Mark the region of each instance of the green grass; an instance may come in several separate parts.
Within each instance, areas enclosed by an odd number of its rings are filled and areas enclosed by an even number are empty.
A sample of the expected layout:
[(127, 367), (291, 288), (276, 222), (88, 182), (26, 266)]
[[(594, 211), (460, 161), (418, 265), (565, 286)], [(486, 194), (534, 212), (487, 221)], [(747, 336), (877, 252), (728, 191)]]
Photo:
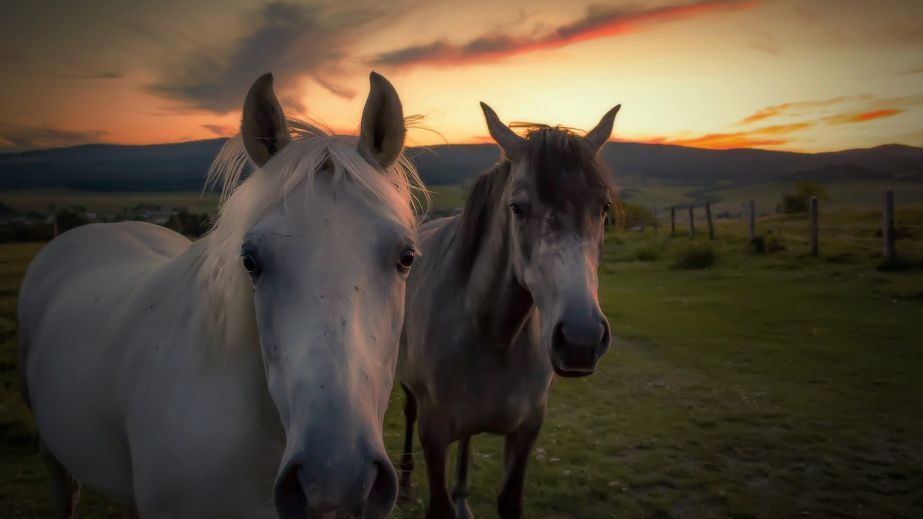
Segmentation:
[(437, 210), (444, 209), (450, 210), (453, 209), (461, 209), (464, 204), (465, 187), (456, 185), (443, 185), (439, 186), (430, 186), (431, 204), (431, 209)]
[(50, 204), (54, 204), (58, 210), (74, 206), (84, 206), (87, 211), (107, 216), (123, 213), (125, 207), (132, 207), (139, 204), (149, 204), (172, 208), (185, 207), (189, 212), (215, 214), (218, 202), (217, 196), (213, 194), (202, 194), (195, 192), (89, 192), (60, 189), (58, 190), (43, 190), (9, 191), (0, 192), (0, 201), (21, 213), (38, 212), (47, 214)]
[(668, 208), (670, 206), (681, 206), (693, 203), (694, 199), (688, 194), (697, 188), (693, 186), (679, 185), (664, 185), (660, 186), (656, 185), (652, 186), (644, 185), (645, 186), (626, 187), (625, 196), (626, 201), (648, 207)]
[[(850, 180), (822, 184), (829, 195), (829, 201), (820, 203), (824, 210), (833, 209), (838, 210), (849, 208), (881, 208), (884, 190), (894, 190), (897, 206), (923, 203), (923, 183), (886, 180)], [(795, 191), (795, 181), (790, 182), (770, 182), (744, 187), (704, 191), (704, 197), (720, 200), (712, 206), (715, 212), (727, 211), (740, 213), (743, 202), (754, 200), (758, 213), (772, 213), (781, 201), (783, 193)]]
[[(754, 200), (758, 214), (773, 213), (781, 201), (783, 193), (795, 191), (795, 182), (772, 181), (748, 186), (724, 188), (707, 188), (691, 185), (627, 185), (625, 201), (647, 207), (658, 207), (663, 215), (667, 214), (670, 206), (682, 208), (691, 204), (700, 206), (707, 200), (713, 201), (712, 208), (715, 215), (722, 212), (740, 213), (745, 202)], [(896, 206), (923, 204), (923, 183), (891, 180), (849, 180), (822, 184), (829, 195), (829, 200), (821, 204), (822, 210), (841, 210), (849, 208), (861, 209), (878, 208), (882, 205), (882, 193), (886, 190), (894, 190)]]
[[(691, 240), (640, 233), (617, 233), (608, 238), (600, 274), (600, 298), (617, 339), (592, 378), (556, 380), (547, 420), (531, 461), (527, 478), (526, 517), (755, 517), (820, 516), (919, 517), (923, 502), (923, 389), (920, 317), (923, 313), (923, 269), (879, 273), (876, 254), (837, 243), (823, 248), (821, 258), (807, 257), (805, 245), (791, 240), (786, 250), (767, 255), (749, 253), (740, 228), (719, 227), (718, 239), (709, 244), (718, 261), (708, 270), (674, 270), (670, 264)], [(16, 390), (14, 306), (19, 277), (38, 244), (0, 246), (0, 454), (0, 508), (7, 517), (49, 515), (45, 476), (35, 449), (34, 429)], [(472, 440), (471, 503), (476, 515), (494, 518), (494, 499), (500, 482), (501, 438), (483, 435)], [(385, 420), (385, 442), (393, 459), (398, 459), (402, 437), (401, 396), (396, 391)], [(416, 502), (395, 512), (397, 518), (421, 517), (426, 492), (422, 454), (417, 443)], [(84, 518), (111, 515), (117, 510), (92, 493), (79, 511)], [(693, 243), (705, 245), (701, 235)]]

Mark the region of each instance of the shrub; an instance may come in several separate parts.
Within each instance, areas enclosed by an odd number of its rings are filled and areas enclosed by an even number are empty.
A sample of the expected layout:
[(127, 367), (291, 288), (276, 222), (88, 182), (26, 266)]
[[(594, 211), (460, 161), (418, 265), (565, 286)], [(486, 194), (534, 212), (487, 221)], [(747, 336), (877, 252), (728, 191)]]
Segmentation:
[(857, 262), (857, 258), (855, 254), (851, 252), (843, 252), (836, 254), (830, 255), (825, 257), (826, 261), (830, 263), (843, 264), (853, 263)]
[(771, 254), (787, 250), (785, 245), (780, 238), (774, 235), (757, 235), (748, 244), (749, 252), (757, 254)]
[(787, 193), (783, 195), (783, 198), (781, 206), (781, 211), (787, 214), (802, 213), (807, 211), (808, 205), (808, 199), (798, 194)]
[(636, 250), (634, 256), (637, 261), (647, 262), (658, 260), (662, 254), (662, 250), (659, 246), (653, 245), (646, 245)]
[(713, 248), (708, 245), (691, 245), (679, 250), (671, 267), (675, 269), (706, 269), (711, 267), (717, 262), (717, 256)]
[(764, 250), (766, 254), (771, 254), (787, 250), (786, 246), (778, 236), (771, 235), (766, 237), (764, 244)]
[(886, 272), (900, 272), (923, 268), (923, 260), (909, 260), (902, 258), (896, 258), (892, 260), (883, 260), (877, 265), (876, 270)]

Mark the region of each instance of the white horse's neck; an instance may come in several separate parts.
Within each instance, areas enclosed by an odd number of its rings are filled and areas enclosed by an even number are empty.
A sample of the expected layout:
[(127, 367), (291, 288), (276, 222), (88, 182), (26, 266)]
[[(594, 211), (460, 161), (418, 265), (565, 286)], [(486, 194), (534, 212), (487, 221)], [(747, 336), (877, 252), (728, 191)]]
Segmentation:
[(167, 268), (174, 268), (183, 273), (179, 278), (191, 284), (200, 297), (194, 298), (199, 302), (193, 312), (199, 321), (202, 350), (204, 355), (238, 355), (242, 349), (259, 350), (259, 340), (253, 307), (252, 285), (236, 257), (229, 257), (215, 247), (215, 241), (223, 238), (211, 232), (192, 244), (185, 252), (173, 260)]

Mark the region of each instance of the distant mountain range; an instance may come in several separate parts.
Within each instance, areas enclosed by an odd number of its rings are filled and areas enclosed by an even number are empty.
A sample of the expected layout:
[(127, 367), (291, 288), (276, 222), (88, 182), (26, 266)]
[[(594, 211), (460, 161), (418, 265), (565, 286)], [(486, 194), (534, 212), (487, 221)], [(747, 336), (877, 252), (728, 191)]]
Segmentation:
[[(896, 179), (923, 181), (923, 148), (900, 145), (888, 145), (871, 148), (812, 154), (751, 149), (713, 150), (666, 145), (619, 142), (611, 142), (604, 149), (604, 157), (616, 173), (617, 181), (624, 186), (639, 186), (647, 184), (722, 185), (749, 185), (776, 179), (813, 179), (825, 182), (840, 179)], [(97, 191), (184, 191), (201, 189), (208, 165), (226, 139), (215, 139), (172, 144), (133, 146), (98, 144), (16, 153), (0, 154), (0, 190), (55, 188)], [(429, 185), (463, 184), (490, 166), (500, 156), (497, 147), (489, 144), (473, 145), (449, 145), (409, 149), (408, 153)]]

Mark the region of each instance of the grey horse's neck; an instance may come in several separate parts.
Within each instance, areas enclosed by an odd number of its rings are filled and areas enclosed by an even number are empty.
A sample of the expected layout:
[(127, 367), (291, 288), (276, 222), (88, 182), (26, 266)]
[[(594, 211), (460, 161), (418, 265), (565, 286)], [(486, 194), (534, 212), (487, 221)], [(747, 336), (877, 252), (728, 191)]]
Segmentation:
[(478, 334), (487, 337), (491, 346), (505, 349), (509, 347), (513, 340), (535, 308), (531, 295), (518, 281), (514, 273), (510, 249), (510, 238), (508, 234), (508, 213), (498, 206), (503, 204), (502, 198), (488, 202), (495, 205), (494, 210), (489, 212), (492, 216), (476, 255), (471, 264), (471, 270), (464, 287), (466, 307)]

